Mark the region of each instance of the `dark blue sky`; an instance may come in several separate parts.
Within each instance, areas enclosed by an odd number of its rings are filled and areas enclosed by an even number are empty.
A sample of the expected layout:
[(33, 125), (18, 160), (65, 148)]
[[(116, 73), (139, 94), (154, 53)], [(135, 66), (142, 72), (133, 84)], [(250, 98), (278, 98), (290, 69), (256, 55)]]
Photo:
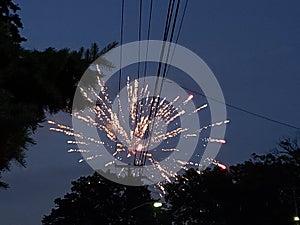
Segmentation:
[[(299, 117), (300, 113), (299, 99), (300, 79), (300, 2), (296, 0), (283, 1), (281, 0), (223, 1), (205, 0), (207, 1), (190, 0), (180, 38), (179, 43), (195, 52), (205, 61), (215, 74), (222, 88), (227, 103), (300, 127)], [(27, 168), (14, 167), (11, 173), (5, 173), (4, 180), (10, 184), (10, 190), (0, 190), (0, 216), (5, 225), (28, 225), (39, 224), (42, 216), (49, 213), (55, 199), (70, 190), (70, 181), (82, 175), (90, 174), (92, 170), (85, 164), (77, 164), (80, 155), (67, 154), (66, 138), (59, 134), (51, 133), (47, 124), (44, 128), (40, 128), (34, 136), (38, 144), (29, 149), (27, 156)], [(82, 1), (60, 0), (44, 1), (32, 0), (30, 1), (16, 1), (21, 7), (20, 13), (24, 26), (22, 33), (28, 40), (23, 47), (42, 50), (48, 47), (78, 49), (82, 46), (88, 47), (93, 41), (103, 46), (112, 41), (119, 41), (120, 11), (120, 0), (92, 0)], [(217, 159), (228, 164), (240, 162), (249, 158), (252, 152), (264, 153), (275, 147), (279, 139), (284, 136), (295, 136), (296, 130), (274, 123), (257, 118), (228, 107), (228, 117), (231, 121), (227, 128), (226, 138), (228, 143), (222, 147)], [(137, 40), (138, 0), (126, 1), (124, 43)], [(166, 13), (167, 1), (154, 0), (154, 10), (151, 39), (162, 39), (163, 25)], [(70, 123), (68, 116), (60, 114), (56, 119), (64, 123)]]

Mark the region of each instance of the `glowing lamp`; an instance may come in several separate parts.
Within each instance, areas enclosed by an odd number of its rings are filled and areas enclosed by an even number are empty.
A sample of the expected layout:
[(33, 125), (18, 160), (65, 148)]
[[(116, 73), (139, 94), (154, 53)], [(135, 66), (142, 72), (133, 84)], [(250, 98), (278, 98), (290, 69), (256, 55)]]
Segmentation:
[(158, 208), (162, 206), (162, 203), (160, 202), (154, 202), (153, 205), (155, 208)]
[(295, 221), (300, 221), (300, 218), (298, 216), (294, 216), (293, 219)]

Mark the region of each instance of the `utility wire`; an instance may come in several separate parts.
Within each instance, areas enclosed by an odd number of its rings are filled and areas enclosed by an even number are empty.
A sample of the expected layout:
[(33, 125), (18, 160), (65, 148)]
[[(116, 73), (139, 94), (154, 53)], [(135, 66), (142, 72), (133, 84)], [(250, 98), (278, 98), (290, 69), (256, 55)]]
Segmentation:
[(148, 25), (147, 32), (147, 41), (146, 56), (146, 60), (144, 66), (144, 85), (145, 83), (145, 78), (147, 70), (147, 59), (149, 47), (149, 41), (150, 37), (151, 25), (152, 16), (153, 4), (153, 0), (150, 0), (150, 4), (149, 8), (150, 6), (149, 15)]
[[(184, 20), (184, 19), (186, 12), (187, 7), (189, 0), (186, 0), (183, 11), (179, 27), (177, 37), (176, 39), (174, 48), (172, 54), (171, 58), (170, 63), (171, 64), (171, 63), (173, 59), (176, 48), (176, 45), (178, 42), (182, 28)], [(166, 74), (167, 75), (170, 68), (170, 65), (169, 65), (167, 65), (167, 69)]]
[[(169, 30), (170, 25), (173, 12), (174, 4), (175, 4), (175, 0), (170, 0), (169, 3), (168, 10), (165, 27), (163, 39), (162, 48), (161, 50), (159, 63), (156, 76), (157, 76), (154, 89), (154, 96), (156, 99), (156, 94), (158, 86), (158, 82), (160, 78), (161, 70), (162, 66), (162, 62), (164, 54), (165, 48), (165, 42), (167, 41)], [(153, 108), (156, 109), (155, 101), (152, 101), (149, 114), (149, 117), (151, 120), (153, 112)]]
[(138, 51), (138, 72), (137, 76), (138, 74), (138, 80), (140, 76), (140, 44), (142, 33), (142, 28), (141, 30), (142, 22), (142, 14), (143, 0), (140, 0), (139, 3), (139, 20), (138, 35), (139, 46)]
[[(194, 90), (192, 90), (186, 87), (180, 86), (184, 89), (192, 92), (212, 100), (219, 103), (224, 104), (229, 107), (234, 109), (256, 117), (259, 118), (275, 123), (291, 128), (298, 130), (300, 130), (300, 127), (297, 127), (293, 125), (280, 121), (276, 120), (271, 118), (245, 109), (228, 103), (223, 102), (213, 98), (206, 96), (203, 94)], [(183, 15), (180, 22), (178, 34), (176, 39), (175, 44), (178, 42), (180, 34), (183, 24), (184, 18), (189, 0), (186, 0), (185, 5), (183, 11)], [(175, 48), (173, 52), (174, 55)], [(173, 55), (172, 56), (173, 59)]]
[[(150, 0), (149, 11), (148, 19), (147, 36), (147, 40), (146, 55), (146, 59), (144, 63), (143, 76), (143, 86), (142, 84), (143, 90), (145, 90), (145, 86), (147, 70), (147, 63), (149, 47), (150, 34), (151, 26), (152, 13), (153, 7), (153, 0)], [(143, 112), (142, 111), (143, 104), (141, 104), (140, 107), (140, 112)], [(137, 120), (140, 120), (142, 115), (141, 116), (141, 113), (139, 114), (139, 119)], [(143, 95), (142, 98), (144, 98), (144, 95), (142, 94)], [(142, 12), (141, 10), (140, 12)]]
[[(171, 23), (172, 23), (172, 26), (170, 40), (171, 43), (174, 35), (174, 33), (180, 4), (180, 0), (177, 0), (177, 3), (174, 17), (172, 22), (173, 13), (174, 6), (176, 1), (174, 0), (172, 1), (170, 0), (168, 10), (168, 15), (166, 20), (166, 24), (163, 41), (159, 64), (158, 68), (157, 75), (154, 92), (154, 99), (151, 104), (150, 108), (149, 117), (151, 122), (148, 127), (149, 130), (150, 135), (149, 136), (147, 147), (146, 154), (143, 155), (143, 164), (145, 164), (147, 154), (149, 149), (149, 145), (151, 140), (152, 135), (152, 131), (150, 132), (153, 128), (155, 123), (155, 118), (157, 111), (157, 106), (159, 103), (159, 97), (162, 91), (163, 83), (166, 74), (166, 65), (168, 64), (163, 64), (164, 68), (162, 72), (162, 76), (159, 74), (161, 73), (162, 61), (164, 55), (165, 47), (165, 43), (168, 39)], [(159, 91), (159, 93), (156, 97), (156, 93), (158, 86), (158, 82), (160, 78), (161, 76), (162, 78), (162, 82), (161, 80)], [(170, 50), (170, 46), (169, 44), (168, 52), (166, 58), (166, 63), (168, 62)]]
[[(124, 0), (122, 0), (121, 3), (121, 16), (120, 33), (120, 51), (119, 66), (120, 66), (119, 70), (118, 87), (118, 94), (120, 93), (121, 89), (122, 70), (122, 52), (123, 36), (124, 20)], [(119, 103), (118, 105), (118, 110), (117, 114), (119, 118), (120, 108)], [(117, 150), (117, 142), (115, 142), (115, 147)], [(117, 97), (118, 99), (118, 96)]]
[(176, 39), (175, 44), (178, 43), (178, 42), (180, 35), (182, 29), (183, 23), (185, 16), (186, 11), (189, 0), (186, 0), (183, 11), (179, 27), (178, 34)]
[[(138, 35), (138, 42), (139, 40), (138, 47), (138, 65), (137, 78), (139, 81), (140, 75), (140, 46), (142, 31), (141, 27), (142, 25), (142, 13), (143, 1), (141, 0), (139, 0), (139, 18)], [(135, 137), (135, 134), (136, 128), (138, 124), (138, 120), (140, 120), (142, 108), (137, 106), (139, 105), (139, 103), (138, 98), (139, 100), (139, 86), (138, 88), (137, 95), (137, 99), (135, 111), (135, 115), (134, 128), (133, 134)], [(135, 166), (139, 164), (136, 163), (137, 154), (135, 152), (134, 157), (134, 164)], [(140, 109), (140, 114), (139, 111), (139, 107)], [(140, 156), (139, 157), (140, 159)]]
[[(170, 0), (168, 6), (167, 18), (166, 19), (164, 33), (163, 38), (163, 42), (161, 51), (159, 64), (158, 67), (156, 76), (157, 76), (154, 89), (154, 98), (156, 98), (156, 96), (155, 96), (157, 91), (158, 83), (160, 77), (160, 73), (161, 69), (163, 56), (164, 54), (165, 42), (168, 36), (169, 28), (171, 20), (173, 8), (174, 6), (175, 0)], [(152, 100), (149, 112), (149, 119), (151, 120), (153, 112), (153, 108), (154, 110), (156, 107), (155, 102), (157, 101)]]
[(120, 93), (121, 90), (121, 85), (122, 71), (121, 66), (122, 68), (122, 52), (123, 38), (124, 22), (124, 0), (122, 0), (121, 3), (121, 17), (120, 34), (120, 63), (119, 76), (119, 80), (118, 89)]
[(158, 85), (159, 77), (160, 79), (160, 74), (162, 63), (163, 56), (164, 54), (165, 42), (168, 36), (169, 29), (172, 16), (173, 9), (175, 1), (176, 0), (169, 0), (167, 15), (165, 25), (163, 37), (163, 42), (161, 51), (160, 55), (160, 59), (157, 71), (153, 97), (150, 107), (148, 118), (149, 118), (150, 123), (148, 124), (147, 131), (146, 131), (149, 135), (147, 142), (147, 147), (146, 151), (142, 151), (142, 153), (139, 158), (140, 162), (143, 162), (140, 164), (144, 165), (146, 160), (146, 156), (149, 149), (149, 146), (152, 135), (152, 132), (149, 131), (152, 130), (153, 126), (153, 120), (152, 122), (153, 112), (157, 107), (156, 100), (156, 94)]
[[(160, 59), (157, 71), (157, 77), (154, 90), (154, 94), (155, 96), (158, 85), (158, 81), (160, 76), (161, 71), (162, 63), (163, 58), (165, 49), (165, 43), (167, 40), (168, 35), (169, 31), (170, 24), (172, 16), (174, 4), (175, 4), (175, 0), (170, 0), (169, 3), (168, 10), (165, 27), (162, 46), (160, 57)], [(150, 116), (152, 111), (153, 105), (151, 105), (150, 112)]]
[[(298, 130), (300, 130), (300, 128), (290, 124), (277, 120), (271, 118), (257, 113), (253, 112), (237, 106), (224, 102), (221, 101), (211, 97), (207, 96), (206, 96), (202, 93), (188, 88), (183, 86), (180, 87), (186, 90), (191, 91), (191, 92), (199, 95), (208, 99), (210, 99), (214, 101), (225, 105), (236, 110), (243, 112), (256, 117), (269, 121), (275, 123), (291, 128)], [(168, 82), (171, 83), (173, 82)]]
[[(171, 44), (173, 40), (175, 28), (180, 5), (180, 0), (178, 0), (177, 3), (176, 10), (175, 8), (175, 13), (172, 26), (171, 35), (169, 41), (170, 43), (168, 47), (168, 50), (166, 58), (166, 64), (165, 62), (164, 67), (162, 75), (162, 80), (160, 84), (160, 87), (158, 96), (160, 96), (162, 92), (163, 84), (168, 71), (167, 68), (169, 67), (168, 63), (170, 54)], [(157, 112), (157, 108), (155, 108), (154, 117), (155, 117)], [(186, 9), (186, 4), (185, 7)], [(185, 11), (184, 12), (185, 14)], [(172, 56), (173, 58), (173, 55)], [(172, 58), (171, 59), (172, 61)]]
[[(166, 58), (166, 63), (164, 64), (164, 68), (162, 76), (163, 77), (162, 81), (160, 85), (159, 96), (160, 96), (162, 91), (163, 85), (163, 83), (167, 74), (168, 62), (170, 54), (171, 45), (173, 38), (176, 25), (177, 18), (179, 10), (180, 2), (180, 0), (178, 0), (176, 8), (175, 15), (173, 20), (173, 24), (170, 38), (169, 43), (170, 41), (168, 48), (168, 50)], [(157, 112), (157, 111), (158, 110), (154, 111)]]

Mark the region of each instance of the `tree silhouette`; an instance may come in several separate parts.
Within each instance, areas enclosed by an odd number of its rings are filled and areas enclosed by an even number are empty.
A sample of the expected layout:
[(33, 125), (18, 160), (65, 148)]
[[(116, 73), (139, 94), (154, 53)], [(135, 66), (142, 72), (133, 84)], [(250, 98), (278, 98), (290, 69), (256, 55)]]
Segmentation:
[[(15, 160), (25, 166), (24, 155), (24, 151), (29, 145), (34, 143), (30, 136), (45, 118), (45, 112), (55, 113), (61, 110), (70, 112), (75, 91), (76, 86), (82, 75), (94, 58), (84, 56), (91, 50), (82, 49), (78, 51), (71, 51), (68, 49), (56, 50), (50, 47), (44, 51), (31, 51), (22, 49), (15, 46), (16, 50), (11, 53), (12, 48), (2, 43), (0, 46), (0, 53), (9, 52), (9, 58), (5, 58), (0, 64), (4, 65), (0, 68), (0, 91), (1, 95), (0, 100), (0, 122), (1, 126), (0, 135), (0, 171), (9, 169), (11, 160)], [(115, 42), (105, 47), (103, 52), (107, 51), (116, 45)], [(103, 59), (104, 66), (112, 66)], [(98, 45), (93, 44), (94, 47)]]
[(97, 173), (95, 173), (91, 176), (83, 177), (72, 183), (71, 192), (65, 195), (63, 199), (59, 198), (55, 200), (56, 207), (51, 211), (50, 215), (44, 217), (42, 221), (43, 225), (76, 225), (117, 224), (155, 224), (154, 219), (153, 211), (148, 203), (153, 201), (149, 191), (146, 186), (137, 186), (139, 187), (126, 186), (115, 183), (105, 179)]
[(10, 0), (1, 0), (0, 5), (0, 29), (1, 29), (3, 33), (7, 34), (9, 36), (13, 43), (19, 45), (21, 42), (26, 40), (25, 38), (20, 36), (19, 29), (24, 27), (23, 26), (23, 25), (20, 18), (16, 12), (20, 10), (19, 6), (15, 4)]
[(218, 168), (212, 170), (210, 169), (205, 170), (201, 175), (196, 170), (192, 169), (188, 170), (185, 174), (177, 177), (178, 178), (171, 183), (164, 186), (167, 192), (165, 197), (167, 204), (169, 207), (166, 213), (169, 213), (169, 220), (167, 224), (199, 224), (203, 225), (216, 224), (223, 224), (227, 216), (226, 211), (227, 207), (233, 207), (228, 199), (233, 189), (229, 174)]
[[(1, 172), (10, 169), (13, 160), (25, 167), (25, 151), (30, 145), (35, 143), (31, 136), (36, 129), (45, 118), (45, 112), (55, 113), (61, 110), (69, 112), (71, 108), (73, 97), (78, 81), (91, 62), (117, 45), (116, 41), (110, 44), (101, 50), (96, 43), (92, 44), (91, 49), (86, 49), (82, 48), (78, 51), (71, 51), (68, 49), (57, 50), (53, 48), (48, 48), (44, 51), (28, 50), (23, 49), (20, 45), (21, 42), (27, 40), (20, 35), (19, 30), (22, 26), (21, 20), (17, 14), (19, 7), (10, 0), (2, 0), (0, 3), (0, 128), (0, 180), (1, 178)], [(112, 65), (103, 57), (101, 63), (105, 66), (111, 67)], [(0, 182), (0, 187), (7, 187), (6, 183)]]
[(72, 192), (68, 194), (62, 199), (55, 200), (56, 208), (52, 210), (51, 214), (43, 218), (44, 225), (67, 224), (96, 224), (100, 217), (104, 218), (101, 224), (179, 224), (232, 225), (252, 225), (256, 224), (273, 225), (290, 225), (294, 224), (293, 218), (298, 211), (298, 197), (300, 193), (300, 171), (298, 158), (300, 150), (297, 140), (284, 139), (280, 142), (277, 150), (264, 155), (253, 154), (252, 159), (230, 167), (227, 171), (218, 167), (209, 168), (201, 172), (191, 169), (178, 176), (170, 183), (164, 185), (166, 193), (165, 198), (165, 206), (155, 213), (148, 203), (153, 202), (149, 190), (145, 187), (126, 187), (106, 180), (96, 173), (89, 177), (83, 177), (73, 183)]
[(169, 224), (173, 223), (178, 224), (207, 224), (250, 225), (258, 224), (271, 225), (283, 225), (294, 224), (293, 218), (298, 210), (298, 197), (300, 194), (300, 176), (299, 159), (300, 149), (297, 141), (288, 139), (280, 141), (278, 150), (274, 152), (264, 155), (253, 155), (252, 159), (231, 167), (227, 172), (218, 168), (208, 169), (199, 174), (197, 171), (191, 169), (184, 174), (180, 176), (173, 182), (165, 185), (167, 193), (166, 198), (168, 209)]

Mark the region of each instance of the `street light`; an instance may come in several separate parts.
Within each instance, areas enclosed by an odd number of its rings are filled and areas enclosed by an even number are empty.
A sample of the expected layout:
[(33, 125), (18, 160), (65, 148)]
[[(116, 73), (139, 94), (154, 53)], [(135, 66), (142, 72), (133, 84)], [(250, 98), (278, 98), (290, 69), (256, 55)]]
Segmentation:
[(146, 202), (137, 206), (136, 206), (129, 210), (130, 211), (132, 211), (142, 207), (146, 205), (153, 205), (153, 207), (158, 208), (162, 207), (163, 203), (162, 205), (162, 202), (157, 202), (159, 201), (154, 202), (152, 201), (150, 202)]
[(294, 202), (295, 212), (295, 216), (293, 218), (294, 222), (298, 225), (299, 225), (299, 223), (300, 219), (298, 215), (299, 215), (298, 213), (298, 209), (297, 200), (295, 188), (293, 188), (293, 196)]
[(154, 202), (153, 205), (155, 208), (158, 208), (162, 206), (162, 203), (160, 202)]

